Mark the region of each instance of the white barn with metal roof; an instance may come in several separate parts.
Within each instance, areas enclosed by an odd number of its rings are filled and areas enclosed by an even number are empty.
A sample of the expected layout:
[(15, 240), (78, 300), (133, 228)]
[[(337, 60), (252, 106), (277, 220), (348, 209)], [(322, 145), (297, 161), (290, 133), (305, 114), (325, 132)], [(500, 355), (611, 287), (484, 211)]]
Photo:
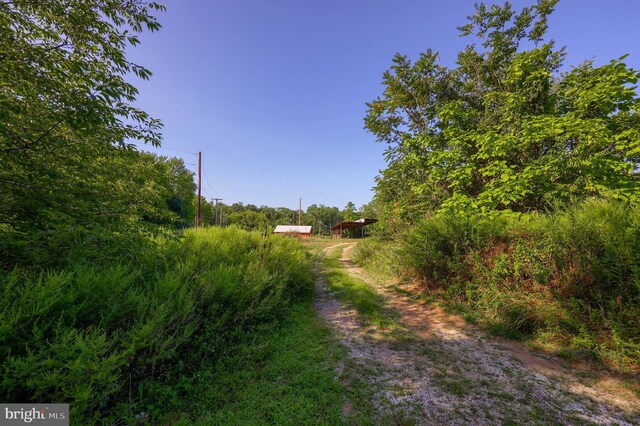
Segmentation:
[(303, 236), (310, 236), (311, 234), (312, 226), (307, 226), (285, 225), (277, 225), (273, 233), (287, 234)]

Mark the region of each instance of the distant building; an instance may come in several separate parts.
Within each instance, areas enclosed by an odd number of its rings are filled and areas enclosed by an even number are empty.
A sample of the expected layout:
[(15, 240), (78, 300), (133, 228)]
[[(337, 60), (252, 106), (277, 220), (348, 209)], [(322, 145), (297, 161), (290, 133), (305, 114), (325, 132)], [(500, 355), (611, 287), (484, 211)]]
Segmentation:
[(311, 236), (312, 226), (306, 226), (284, 225), (278, 225), (273, 232), (275, 233), (299, 236), (303, 237), (307, 237)]
[(345, 221), (340, 223), (336, 225), (331, 228), (331, 232), (332, 238), (342, 238), (345, 230), (349, 237), (354, 238), (362, 238), (366, 236), (365, 230), (365, 226), (372, 224), (377, 222), (377, 219), (367, 218), (363, 218), (353, 221)]

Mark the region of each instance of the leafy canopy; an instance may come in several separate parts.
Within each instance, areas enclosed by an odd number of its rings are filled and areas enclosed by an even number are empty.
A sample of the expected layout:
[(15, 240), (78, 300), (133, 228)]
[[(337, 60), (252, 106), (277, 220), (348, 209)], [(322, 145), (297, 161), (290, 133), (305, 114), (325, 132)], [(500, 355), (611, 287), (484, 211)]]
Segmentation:
[(479, 4), (467, 24), (459, 28), (462, 36), (475, 38), (480, 44), (471, 44), (458, 54), (456, 66), (449, 68), (439, 63), (438, 54), (428, 49), (414, 63), (400, 53), (394, 57), (392, 68), (383, 74), (384, 93), (369, 104), (364, 126), (387, 145), (386, 158), (388, 166), (377, 179), (377, 198), (392, 209), (395, 216), (416, 217), (428, 211), (490, 213), (500, 210), (517, 212), (540, 211), (554, 203), (590, 196), (609, 196), (633, 202), (639, 201), (640, 189), (637, 172), (640, 159), (640, 100), (635, 89), (640, 73), (624, 64), (624, 56), (598, 68), (590, 61), (562, 73), (565, 52), (552, 41), (544, 41), (548, 19), (558, 0), (541, 0), (517, 13), (508, 2), (502, 6)]
[(138, 91), (130, 81), (132, 75), (147, 80), (151, 74), (146, 68), (127, 60), (125, 50), (139, 43), (138, 34), (144, 30), (155, 31), (161, 27), (152, 13), (164, 10), (163, 5), (139, 0), (17, 0), (0, 2), (0, 160), (3, 164), (0, 173), (0, 265), (10, 266), (18, 262), (45, 264), (66, 256), (75, 248), (77, 253), (106, 253), (105, 242), (119, 238), (133, 248), (135, 237), (151, 225), (188, 223), (192, 214), (193, 183), (191, 175), (180, 162), (140, 154), (131, 149), (130, 140), (159, 145), (161, 123), (133, 105)]
[(126, 59), (125, 52), (126, 47), (139, 44), (138, 34), (144, 29), (155, 31), (161, 27), (151, 12), (164, 10), (164, 6), (139, 0), (116, 1), (110, 0), (43, 0), (39, 1), (18, 0), (0, 3), (0, 132), (3, 151), (37, 149), (56, 139), (86, 137), (90, 135), (92, 140), (124, 145), (128, 139), (136, 139), (157, 145), (160, 141), (160, 122), (131, 104), (139, 91), (124, 78), (130, 73), (147, 80), (151, 74), (149, 70)]

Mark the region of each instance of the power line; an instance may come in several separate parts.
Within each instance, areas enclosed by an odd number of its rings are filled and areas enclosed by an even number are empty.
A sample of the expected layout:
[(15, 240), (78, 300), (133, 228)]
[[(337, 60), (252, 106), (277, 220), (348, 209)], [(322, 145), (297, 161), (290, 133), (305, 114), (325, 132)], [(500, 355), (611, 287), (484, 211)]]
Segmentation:
[(210, 195), (212, 198), (215, 193), (214, 189), (209, 180), (205, 169), (204, 171), (203, 169), (204, 174), (205, 182), (210, 190), (211, 190), (211, 193)]
[(143, 152), (155, 154), (159, 154), (159, 153), (152, 151), (158, 149), (172, 151), (192, 155), (196, 157), (196, 162), (192, 163), (185, 161), (185, 156), (175, 156), (175, 158), (181, 159), (186, 166), (197, 166), (197, 159), (198, 153), (172, 148), (164, 147), (160, 146), (156, 147), (141, 146), (137, 145), (137, 148)]
[(181, 150), (173, 148), (163, 147), (164, 146), (160, 146), (158, 147), (153, 147), (156, 149), (161, 149), (178, 152), (195, 155), (198, 155), (198, 153), (194, 152), (184, 151), (186, 150)]
[(198, 156), (198, 153), (170, 147), (159, 145), (161, 146), (156, 146), (144, 144), (134, 143), (137, 149), (144, 151), (152, 152), (154, 150), (165, 150), (178, 152), (188, 154), (194, 155)]

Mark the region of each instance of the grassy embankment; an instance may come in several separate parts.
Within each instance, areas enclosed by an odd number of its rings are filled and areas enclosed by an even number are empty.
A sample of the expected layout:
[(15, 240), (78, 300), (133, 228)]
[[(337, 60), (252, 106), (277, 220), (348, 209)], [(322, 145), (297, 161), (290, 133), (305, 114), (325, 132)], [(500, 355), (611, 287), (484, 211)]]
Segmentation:
[(214, 424), (338, 424), (346, 422), (340, 410), (349, 393), (335, 378), (335, 367), (344, 350), (331, 341), (327, 329), (317, 319), (310, 303), (314, 279), (312, 259), (295, 240), (232, 229), (188, 230), (181, 239), (162, 239), (128, 259), (101, 266), (76, 263), (62, 269), (39, 272), (17, 268), (0, 276), (0, 373), (0, 399), (7, 401), (50, 401), (71, 403), (71, 424), (205, 423)]
[(393, 239), (385, 241), (370, 239), (359, 243), (354, 254), (358, 262), (393, 275), (420, 281), (425, 296), (437, 301), (452, 310), (462, 313), (467, 320), (481, 325), (499, 335), (526, 340), (532, 346), (554, 352), (566, 358), (595, 360), (619, 371), (637, 372), (640, 365), (640, 209), (602, 201), (585, 202), (568, 210), (542, 214), (531, 214), (516, 218), (485, 219), (470, 217), (431, 217)]

